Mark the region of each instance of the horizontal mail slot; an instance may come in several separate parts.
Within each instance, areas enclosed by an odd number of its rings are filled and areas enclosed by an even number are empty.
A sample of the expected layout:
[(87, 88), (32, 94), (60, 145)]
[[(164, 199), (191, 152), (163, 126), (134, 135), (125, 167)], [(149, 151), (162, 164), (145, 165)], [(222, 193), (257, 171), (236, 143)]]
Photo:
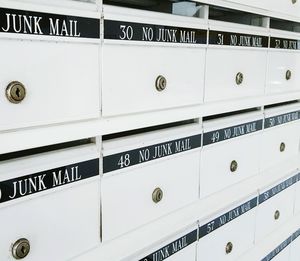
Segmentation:
[[(0, 260), (13, 260), (15, 255), (13, 245), (17, 247), (20, 239), (25, 239), (29, 242), (31, 250), (27, 253), (29, 260), (35, 261), (46, 260), (67, 260), (96, 246), (99, 242), (99, 230), (100, 222), (98, 213), (100, 204), (99, 193), (99, 162), (97, 150), (95, 145), (84, 145), (79, 147), (39, 154), (26, 157), (2, 162), (0, 166), (1, 177), (0, 184), (0, 207), (1, 211), (0, 222), (1, 233), (0, 238)], [(45, 255), (49, 250), (49, 246), (56, 250), (50, 255)], [(80, 237), (74, 237), (74, 231), (80, 235)]]
[(242, 113), (235, 115), (204, 121), (203, 147), (201, 159), (200, 182), (200, 197), (204, 197), (231, 186), (248, 178), (258, 174), (260, 165), (260, 154), (262, 133), (263, 121), (263, 117), (262, 112), (251, 112), (247, 113)]
[(0, 8), (0, 16), (3, 21), (0, 31), (0, 53), (1, 57), (0, 68), (7, 73), (1, 77), (0, 84), (3, 91), (0, 97), (1, 119), (0, 130), (4, 130), (66, 122), (95, 118), (99, 117), (100, 106), (99, 85), (99, 72), (98, 68), (100, 33), (99, 27), (100, 19), (95, 16), (89, 17), (78, 17), (61, 8), (61, 12), (66, 14), (49, 12), (45, 7), (39, 7), (39, 11), (20, 10), (4, 8)]
[(300, 89), (297, 83), (299, 82), (300, 78), (299, 71), (300, 73), (300, 66), (299, 62), (300, 52), (300, 40), (299, 33), (287, 32), (276, 30), (271, 30), (270, 47), (268, 63), (267, 86), (267, 92), (272, 93), (288, 92), (295, 91), (299, 91)]
[(232, 100), (245, 97), (246, 98), (263, 95), (264, 91), (267, 59), (268, 37), (266, 29), (254, 26), (238, 25), (216, 21), (210, 21), (209, 44), (207, 54), (205, 88), (205, 102), (209, 102), (225, 100)]
[[(265, 119), (263, 136), (262, 147), (262, 169), (265, 170), (271, 168), (288, 161), (296, 157), (299, 153), (299, 144), (300, 140), (299, 129), (299, 118), (300, 114), (299, 109), (299, 104), (295, 102), (295, 104), (279, 106), (265, 109)], [(297, 167), (292, 165), (290, 168), (294, 169)]]
[(277, 229), (286, 222), (293, 216), (293, 210), (295, 199), (295, 185), (298, 181), (298, 173), (294, 173), (281, 180), (269, 186), (260, 189), (259, 202), (256, 219), (256, 234), (255, 232), (256, 243), (262, 240), (272, 232)]
[[(257, 197), (255, 197), (243, 203), (239, 206), (231, 206), (226, 213), (222, 213), (210, 219), (208, 223), (206, 221), (200, 222), (200, 237), (198, 245), (198, 259), (201, 260), (201, 259), (209, 261), (222, 260), (235, 260), (254, 245), (255, 220)], [(212, 245), (214, 246), (212, 252), (211, 249)]]
[[(111, 239), (137, 228), (194, 202), (198, 199), (201, 136), (199, 126), (187, 127), (187, 126), (141, 134), (115, 139), (104, 141), (103, 146), (104, 157), (103, 162), (104, 173), (102, 185), (102, 233), (104, 241)], [(122, 222), (119, 222), (119, 216), (122, 216)]]
[[(103, 116), (109, 116), (145, 112), (199, 104), (203, 102), (205, 55), (205, 50), (207, 38), (207, 25), (200, 19), (147, 12), (109, 6), (104, 6), (104, 35), (103, 58), (103, 89), (102, 93), (103, 111)], [(111, 77), (111, 72), (117, 72), (118, 77)]]

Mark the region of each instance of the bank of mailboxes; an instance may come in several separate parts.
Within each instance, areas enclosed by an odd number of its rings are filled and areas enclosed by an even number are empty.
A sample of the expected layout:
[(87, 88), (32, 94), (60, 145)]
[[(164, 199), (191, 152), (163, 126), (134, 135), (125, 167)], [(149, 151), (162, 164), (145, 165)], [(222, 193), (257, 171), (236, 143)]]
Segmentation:
[[(193, 261), (197, 260), (214, 261), (250, 260), (253, 251), (300, 215), (300, 101), (300, 31), (299, 27), (300, 1), (251, 1), (249, 9), (261, 8), (258, 15), (191, 1), (142, 1), (142, 6), (135, 1), (104, 1), (104, 5), (96, 1), (76, 1), (66, 0), (49, 5), (28, 0), (17, 9), (16, 4), (4, 1), (1, 9), (0, 47), (2, 75), (0, 79), (4, 94), (0, 98), (0, 131), (6, 132), (80, 122), (98, 121), (106, 125), (112, 120), (124, 119), (121, 124), (126, 125), (126, 117), (160, 112), (165, 115), (175, 109), (198, 108), (199, 117), (178, 122), (132, 130), (124, 127), (99, 133), (81, 140), (0, 155), (0, 260), (61, 261), (73, 259), (85, 253), (102, 247), (154, 223), (162, 218), (170, 218), (188, 208), (208, 202), (211, 198), (248, 183), (255, 184), (249, 194), (237, 189), (234, 202), (223, 204), (221, 197), (218, 208), (209, 210), (207, 215), (196, 218), (162, 239), (158, 233), (146, 249), (140, 250), (129, 260), (152, 261)], [(295, 230), (278, 245), (271, 245), (257, 260), (297, 261), (300, 257), (300, 230)], [(226, 0), (223, 5), (241, 7), (246, 3), (239, 0)], [(273, 13), (275, 17), (294, 17), (293, 22), (262, 15), (262, 10)], [(226, 109), (232, 103), (239, 104), (234, 111)]]

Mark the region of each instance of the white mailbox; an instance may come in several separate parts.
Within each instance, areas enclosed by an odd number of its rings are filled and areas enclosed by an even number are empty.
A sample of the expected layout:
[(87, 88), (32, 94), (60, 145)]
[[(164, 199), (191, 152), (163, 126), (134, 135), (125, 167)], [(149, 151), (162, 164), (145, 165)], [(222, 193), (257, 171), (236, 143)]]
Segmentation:
[(272, 185), (260, 189), (259, 202), (257, 214), (256, 219), (256, 233), (255, 231), (256, 242), (258, 243), (271, 233), (287, 222), (291, 218), (293, 217), (293, 210), (295, 199), (295, 183), (297, 182), (297, 178), (298, 174), (294, 173), (290, 175)]
[(201, 132), (199, 125), (192, 127), (181, 127), (140, 134), (131, 136), (104, 141), (103, 146), (104, 157), (103, 162), (102, 197), (102, 232), (104, 241), (111, 239), (137, 228), (194, 202), (198, 199), (200, 158)]
[(299, 33), (287, 32), (273, 29), (271, 30), (270, 47), (269, 56), (268, 60), (267, 83), (266, 89), (267, 93), (286, 93), (296, 91), (300, 91), (299, 80), (300, 82), (300, 37)]
[(213, 216), (209, 219), (204, 221), (200, 221), (198, 251), (197, 250), (198, 260), (214, 261), (219, 260), (229, 261), (238, 260), (239, 257), (254, 245), (255, 220), (257, 201), (257, 195), (255, 194), (236, 205), (232, 205), (230, 208), (224, 209), (224, 211)]
[(98, 118), (100, 114), (99, 68), (100, 16), (96, 12), (84, 11), (80, 13), (64, 8), (51, 8), (44, 5), (35, 5), (34, 11), (29, 10), (27, 5), (21, 5), (19, 10), (11, 3), (12, 7), (0, 8), (0, 15), (2, 23), (0, 29), (0, 70), (6, 73), (1, 75), (0, 84), (2, 91), (0, 97), (0, 119), (0, 131), (19, 128), (53, 124)]
[(213, 102), (225, 100), (234, 100), (244, 98), (258, 97), (264, 94), (267, 61), (268, 33), (266, 28), (216, 21), (209, 21), (209, 46), (207, 52), (206, 72), (205, 81), (205, 102)]
[(265, 119), (263, 136), (262, 147), (262, 170), (266, 170), (278, 166), (283, 163), (289, 163), (290, 165), (288, 171), (293, 170), (298, 167), (292, 160), (296, 158), (299, 154), (299, 149), (300, 135), (299, 131), (300, 107), (298, 103), (294, 104), (269, 108), (265, 108)]
[(212, 194), (258, 174), (259, 173), (261, 141), (262, 136), (263, 118), (262, 112), (250, 112), (204, 121), (203, 147), (201, 159), (200, 182), (200, 197), (204, 197)]
[[(207, 22), (199, 18), (187, 17), (170, 14), (157, 13), (148, 11), (141, 11), (109, 6), (104, 6), (104, 30), (102, 100), (103, 104), (102, 110), (103, 116), (110, 116), (145, 112), (201, 104), (203, 100), (205, 58), (205, 53), (207, 38)], [(116, 76), (112, 77), (110, 72), (115, 72)]]
[[(1, 231), (0, 244), (0, 259), (12, 261), (23, 255), (30, 261), (39, 261), (68, 260), (97, 246), (100, 242), (100, 221), (99, 216), (100, 202), (99, 195), (100, 191), (99, 178), (99, 157), (95, 145), (84, 145), (79, 147), (44, 153), (1, 162), (0, 169), (1, 174), (0, 181), (0, 227)], [(23, 240), (29, 245), (18, 245)]]

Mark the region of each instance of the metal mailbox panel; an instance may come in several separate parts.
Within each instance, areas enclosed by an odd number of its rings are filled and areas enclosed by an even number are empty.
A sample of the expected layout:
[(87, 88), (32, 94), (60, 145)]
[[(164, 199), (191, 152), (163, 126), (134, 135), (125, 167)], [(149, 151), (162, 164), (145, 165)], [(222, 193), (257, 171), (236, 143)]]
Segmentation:
[(279, 182), (268, 187), (260, 190), (259, 202), (256, 219), (256, 227), (255, 238), (256, 242), (262, 241), (265, 237), (288, 221), (293, 215), (293, 210), (295, 199), (295, 182), (296, 182), (294, 174), (280, 181)]
[[(135, 11), (125, 8), (114, 8), (106, 6), (104, 10), (104, 28), (103, 63), (103, 88), (102, 92), (103, 116), (109, 116), (159, 110), (163, 109), (201, 104), (203, 99), (205, 56), (205, 50), (207, 34), (207, 26), (202, 25), (201, 19), (185, 17), (141, 11)], [(164, 80), (162, 87), (157, 86), (162, 76)], [(118, 72), (116, 77), (111, 77), (110, 72)]]
[(205, 93), (204, 102), (211, 102), (225, 100), (232, 100), (242, 98), (246, 98), (263, 95), (265, 86), (268, 41), (267, 32), (261, 28), (254, 28), (250, 26), (235, 26), (229, 23), (219, 22), (214, 21), (210, 23), (209, 42), (209, 47), (207, 51), (206, 76), (205, 79)]
[[(198, 244), (198, 249), (197, 254), (199, 260), (215, 261), (216, 260), (229, 261), (237, 260), (240, 256), (254, 245), (255, 219), (256, 210), (255, 208), (257, 199), (255, 198), (249, 202), (231, 210), (205, 225), (203, 226), (210, 231), (205, 235), (201, 239), (202, 229), (200, 226), (200, 238)], [(213, 230), (221, 224), (221, 227), (218, 227), (216, 231)], [(246, 213), (244, 207), (246, 206), (247, 210)]]
[[(41, 11), (37, 12), (4, 8), (0, 8), (0, 15), (5, 21), (0, 30), (0, 53), (1, 57), (0, 66), (1, 70), (7, 72), (2, 75), (0, 82), (3, 91), (0, 97), (1, 109), (1, 119), (0, 130), (4, 130), (27, 127), (97, 118), (100, 114), (99, 67), (99, 48), (100, 38), (99, 27), (100, 20), (95, 17), (82, 17), (74, 16), (64, 9), (60, 9), (63, 14), (50, 13), (47, 9), (37, 6)], [(16, 80), (24, 85), (27, 94), (21, 102), (17, 104), (7, 98), (5, 91), (8, 85)], [(13, 17), (17, 17), (25, 26), (13, 27)], [(21, 97), (20, 89), (16, 95)]]
[[(299, 105), (295, 105), (283, 106), (278, 108), (266, 109), (265, 116), (265, 120), (262, 145), (262, 170), (266, 170), (296, 157), (299, 153), (299, 143), (300, 139), (299, 130), (299, 117), (300, 119)], [(290, 166), (294, 168), (296, 166)]]
[[(199, 176), (200, 160), (200, 147), (201, 137), (199, 130), (193, 131), (183, 128), (178, 128), (175, 135), (170, 131), (159, 131), (149, 134), (141, 134), (124, 140), (120, 139), (115, 141), (104, 142), (104, 174), (102, 182), (102, 233), (104, 241), (111, 239), (137, 228), (194, 202), (198, 199)], [(118, 221), (122, 216), (122, 222)]]
[(300, 63), (299, 59), (300, 57), (300, 53), (299, 34), (293, 33), (281, 32), (278, 30), (271, 30), (270, 51), (269, 50), (268, 65), (267, 84), (266, 89), (267, 93), (278, 93), (296, 91), (300, 90), (298, 83), (300, 80)]
[(100, 244), (100, 228), (99, 211), (100, 207), (99, 192), (99, 159), (97, 159), (97, 152), (94, 146), (85, 146), (81, 148), (59, 151), (3, 162), (0, 167), (1, 176), (0, 187), (1, 194), (0, 203), (1, 212), (0, 219), (0, 227), (1, 231), (0, 240), (0, 260), (15, 260), (12, 255), (12, 246), (19, 238), (26, 238), (30, 243), (30, 251), (26, 259), (31, 261), (66, 260), (82, 253)]
[(245, 113), (240, 115), (227, 117), (219, 119), (211, 120), (204, 122), (204, 141), (201, 158), (200, 181), (200, 197), (204, 197), (231, 186), (248, 178), (258, 174), (260, 165), (260, 146), (261, 146), (263, 115), (255, 112), (253, 113)]

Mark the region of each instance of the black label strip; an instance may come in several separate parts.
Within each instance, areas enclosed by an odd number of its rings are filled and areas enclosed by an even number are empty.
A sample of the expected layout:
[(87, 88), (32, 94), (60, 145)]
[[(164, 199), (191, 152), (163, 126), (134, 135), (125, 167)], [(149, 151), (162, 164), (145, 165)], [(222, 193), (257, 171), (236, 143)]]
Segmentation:
[(270, 48), (281, 49), (296, 50), (300, 50), (300, 40), (290, 39), (283, 38), (271, 37), (270, 40)]
[(34, 194), (65, 185), (76, 182), (93, 177), (99, 175), (99, 159), (94, 159), (87, 161), (73, 164), (66, 166), (61, 167), (32, 174), (0, 182), (0, 203), (2, 203), (20, 198)]
[(100, 39), (100, 19), (79, 17), (75, 16), (65, 15), (61, 15), (49, 13), (35, 12), (23, 10), (10, 9), (4, 8), (0, 8), (0, 32), (3, 33), (26, 34), (32, 35), (55, 36), (63, 37), (82, 38), (89, 38)]
[(207, 223), (199, 228), (199, 239), (200, 239), (207, 235), (211, 233), (228, 223), (241, 216), (257, 206), (258, 205), (258, 201), (257, 197), (254, 198), (233, 209), (227, 212)]
[(275, 116), (271, 117), (265, 119), (264, 127), (265, 129), (280, 125), (295, 121), (300, 119), (300, 111), (293, 111), (295, 112), (291, 112)]
[(166, 259), (175, 254), (186, 247), (197, 241), (197, 229), (188, 234), (176, 240), (165, 246), (145, 257), (139, 260), (140, 261), (162, 261)]
[(209, 31), (209, 44), (214, 45), (221, 45), (241, 47), (245, 47), (264, 48), (268, 48), (269, 41), (269, 37), (267, 36), (255, 35), (236, 33), (232, 32), (214, 31)]
[(201, 144), (201, 134), (197, 135), (191, 136), (158, 144), (153, 145), (119, 153), (103, 157), (103, 172), (107, 173), (112, 171), (121, 169), (161, 158), (198, 148), (200, 148)]
[(300, 229), (299, 229), (295, 232), (289, 237), (279, 245), (273, 250), (265, 257), (260, 261), (269, 261), (271, 260), (281, 252), (295, 240), (299, 237), (300, 233)]
[(299, 173), (295, 175), (277, 185), (259, 195), (259, 204), (261, 204), (266, 201), (278, 194), (286, 189), (290, 187), (299, 181), (300, 177), (300, 173)]
[(146, 24), (130, 22), (117, 21), (109, 20), (104, 20), (104, 38), (114, 40), (136, 41), (151, 42), (176, 43), (187, 44), (207, 44), (207, 30), (198, 29), (173, 26), (158, 25), (152, 24)]
[(203, 146), (207, 145), (212, 144), (226, 140), (238, 137), (256, 132), (262, 130), (262, 128), (263, 120), (258, 120), (256, 121), (250, 122), (237, 125), (226, 128), (216, 130), (205, 133), (204, 132), (203, 141)]

